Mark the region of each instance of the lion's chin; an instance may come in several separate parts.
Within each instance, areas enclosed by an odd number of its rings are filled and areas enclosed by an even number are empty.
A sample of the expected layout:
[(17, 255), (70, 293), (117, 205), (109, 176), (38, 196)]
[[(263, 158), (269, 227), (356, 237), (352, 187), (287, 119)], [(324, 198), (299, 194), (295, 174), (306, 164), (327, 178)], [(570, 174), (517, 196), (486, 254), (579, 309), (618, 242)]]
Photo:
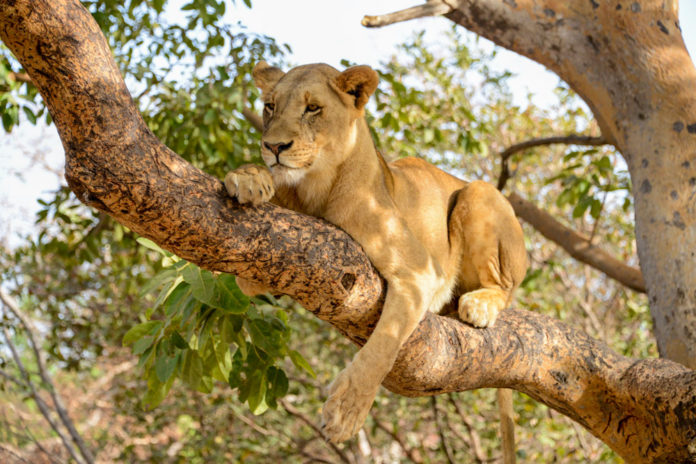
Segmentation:
[(281, 185), (294, 186), (300, 183), (305, 176), (308, 168), (295, 168), (277, 164), (270, 168), (274, 183)]

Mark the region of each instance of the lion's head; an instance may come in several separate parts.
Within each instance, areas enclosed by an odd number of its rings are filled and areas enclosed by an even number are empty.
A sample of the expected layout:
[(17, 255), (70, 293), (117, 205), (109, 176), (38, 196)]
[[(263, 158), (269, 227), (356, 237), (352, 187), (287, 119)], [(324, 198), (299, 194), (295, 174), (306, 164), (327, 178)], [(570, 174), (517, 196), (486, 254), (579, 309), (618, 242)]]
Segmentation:
[(368, 66), (355, 66), (341, 72), (326, 64), (313, 64), (297, 67), (285, 73), (261, 60), (254, 68), (253, 75), (256, 84), (262, 91), (264, 104), (263, 119), (262, 154), (264, 161), (270, 169), (276, 184), (296, 185), (308, 174), (335, 171), (336, 167), (343, 162), (355, 146), (358, 129), (357, 122), (362, 119), (364, 106), (376, 88), (378, 81), (377, 73)]

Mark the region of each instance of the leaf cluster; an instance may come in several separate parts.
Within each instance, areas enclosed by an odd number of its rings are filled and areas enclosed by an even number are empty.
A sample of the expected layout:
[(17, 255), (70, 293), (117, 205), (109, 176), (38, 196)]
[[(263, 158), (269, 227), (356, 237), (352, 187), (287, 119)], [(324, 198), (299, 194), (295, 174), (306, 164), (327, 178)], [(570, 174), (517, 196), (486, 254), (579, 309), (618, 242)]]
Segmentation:
[(165, 252), (148, 240), (140, 238), (139, 243), (160, 254), (165, 265), (161, 271), (142, 288), (143, 296), (153, 292), (157, 295), (145, 316), (147, 320), (131, 328), (123, 337), (123, 345), (132, 346), (133, 354), (139, 355), (139, 365), (146, 373), (148, 389), (143, 401), (150, 409), (161, 403), (177, 377), (190, 388), (205, 393), (211, 393), (214, 381), (227, 382), (231, 388), (237, 389), (239, 401), (248, 403), (250, 410), (255, 414), (263, 413), (268, 407), (277, 408), (277, 398), (281, 398), (288, 392), (288, 377), (278, 362), (287, 357), (298, 367), (304, 369), (314, 377), (313, 370), (301, 355), (287, 346), (291, 333), (286, 312), (272, 296), (249, 299), (238, 289), (233, 276), (225, 274), (217, 275)]

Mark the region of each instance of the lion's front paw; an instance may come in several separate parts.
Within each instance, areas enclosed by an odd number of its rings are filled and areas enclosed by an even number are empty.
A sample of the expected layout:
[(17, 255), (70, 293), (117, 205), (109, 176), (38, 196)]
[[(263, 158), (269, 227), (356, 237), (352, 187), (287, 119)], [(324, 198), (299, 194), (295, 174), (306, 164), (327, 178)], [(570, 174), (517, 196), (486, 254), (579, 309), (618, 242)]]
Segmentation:
[(498, 312), (504, 309), (507, 303), (507, 295), (503, 290), (497, 289), (479, 289), (462, 295), (459, 300), (458, 312), (461, 319), (477, 327), (483, 327), (492, 326), (497, 318)]
[(358, 370), (351, 364), (339, 374), (329, 388), (329, 395), (322, 412), (322, 429), (327, 439), (334, 443), (345, 441), (355, 435), (362, 426), (375, 398), (379, 384), (372, 386)]
[(257, 165), (247, 164), (227, 173), (224, 182), (226, 189), (230, 195), (237, 198), (240, 203), (250, 203), (256, 205), (269, 200), (274, 196), (274, 188), (272, 178), (268, 169)]

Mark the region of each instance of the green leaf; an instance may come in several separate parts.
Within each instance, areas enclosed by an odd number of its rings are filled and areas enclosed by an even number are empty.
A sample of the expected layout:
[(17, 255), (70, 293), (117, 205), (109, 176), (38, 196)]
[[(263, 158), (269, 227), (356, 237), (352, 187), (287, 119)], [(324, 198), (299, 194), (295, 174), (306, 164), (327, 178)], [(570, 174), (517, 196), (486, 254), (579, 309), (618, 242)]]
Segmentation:
[(217, 115), (216, 111), (211, 108), (212, 109), (208, 109), (204, 116), (204, 124), (209, 125), (216, 121), (218, 116)]
[(184, 355), (184, 359), (181, 376), (182, 380), (192, 388), (197, 389), (200, 383), (203, 373), (203, 365), (202, 360), (197, 351), (193, 350), (187, 350)]
[(190, 348), (188, 344), (184, 338), (176, 331), (173, 331), (170, 337), (170, 340), (173, 346), (180, 349), (188, 349)]
[(305, 371), (314, 378), (316, 378), (316, 375), (309, 363), (304, 359), (300, 353), (292, 349), (289, 354), (291, 360), (296, 367), (301, 369)]
[(282, 344), (280, 338), (280, 333), (274, 329), (270, 323), (262, 319), (254, 319), (247, 321), (246, 326), (253, 343), (267, 354), (273, 357), (280, 354)]
[(266, 401), (270, 407), (276, 408), (277, 404), (276, 399), (284, 397), (287, 393), (289, 386), (288, 378), (283, 370), (271, 365), (267, 371), (266, 375), (268, 383), (268, 390), (266, 394)]
[(185, 308), (193, 302), (195, 302), (192, 296), (191, 288), (189, 284), (182, 282), (173, 290), (164, 303), (164, 310), (167, 317), (172, 317), (177, 314), (184, 312)]
[(32, 112), (30, 108), (23, 106), (22, 109), (24, 111), (25, 115), (29, 121), (30, 122), (34, 125), (36, 124), (37, 120), (36, 115)]
[(243, 294), (236, 284), (234, 276), (229, 274), (222, 274), (215, 279), (215, 288), (214, 297), (209, 304), (221, 310), (235, 314), (242, 314), (246, 312), (249, 305), (249, 298)]
[(247, 399), (251, 413), (257, 415), (262, 414), (268, 407), (265, 401), (267, 386), (265, 370), (255, 370), (250, 376), (247, 381), (248, 395)]
[(166, 286), (161, 290), (152, 307), (153, 310), (159, 307), (172, 293), (183, 281), (183, 276), (178, 275), (170, 284)]
[(143, 353), (151, 346), (154, 341), (155, 337), (150, 335), (141, 338), (136, 341), (133, 346), (133, 352), (135, 355), (139, 355)]
[(573, 217), (576, 218), (582, 217), (592, 202), (592, 197), (582, 197), (573, 210)]
[(144, 237), (139, 237), (135, 240), (143, 246), (151, 250), (155, 251), (164, 256), (168, 256), (168, 252), (165, 251), (152, 241)]
[(157, 376), (159, 380), (163, 383), (167, 382), (174, 372), (180, 355), (176, 355), (174, 356), (164, 356), (158, 357), (155, 363), (155, 371)]
[(212, 304), (216, 286), (215, 283), (215, 279), (211, 272), (201, 269), (197, 266), (190, 263), (181, 269), (181, 272), (185, 281), (191, 285), (193, 296), (198, 300), (206, 304)]
[(128, 330), (124, 336), (122, 342), (122, 346), (127, 346), (135, 342), (140, 339), (147, 334), (152, 334), (156, 332), (162, 325), (162, 321), (148, 321), (137, 325)]

